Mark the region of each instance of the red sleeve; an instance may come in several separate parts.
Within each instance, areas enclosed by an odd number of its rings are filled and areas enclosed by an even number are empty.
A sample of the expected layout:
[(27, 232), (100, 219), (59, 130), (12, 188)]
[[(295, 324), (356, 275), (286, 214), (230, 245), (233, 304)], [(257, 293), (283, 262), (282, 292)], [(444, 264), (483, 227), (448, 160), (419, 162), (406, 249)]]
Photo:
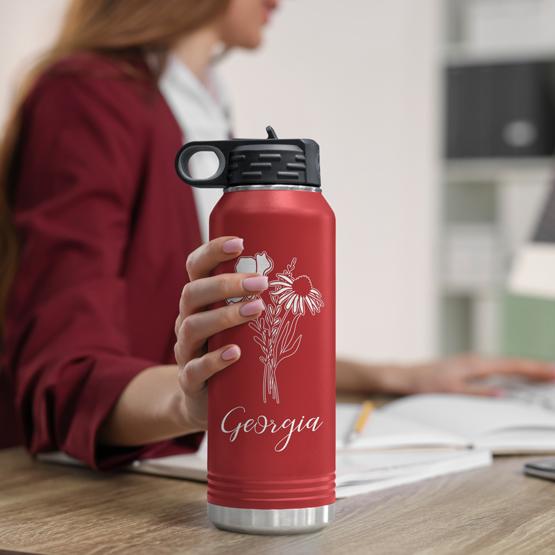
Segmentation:
[(140, 453), (133, 449), (96, 449), (96, 438), (99, 427), (130, 380), (143, 369), (161, 363), (130, 356), (126, 326), (124, 264), (134, 198), (137, 192), (148, 135), (148, 110), (141, 110), (138, 96), (126, 80), (55, 75), (43, 78), (24, 106), (22, 135), (17, 158), (14, 219), (21, 243), (20, 261), (8, 310), (5, 346), (7, 366), (14, 384), (17, 410), (22, 417), (27, 445), (32, 453), (59, 449), (95, 468), (106, 468), (132, 459)]

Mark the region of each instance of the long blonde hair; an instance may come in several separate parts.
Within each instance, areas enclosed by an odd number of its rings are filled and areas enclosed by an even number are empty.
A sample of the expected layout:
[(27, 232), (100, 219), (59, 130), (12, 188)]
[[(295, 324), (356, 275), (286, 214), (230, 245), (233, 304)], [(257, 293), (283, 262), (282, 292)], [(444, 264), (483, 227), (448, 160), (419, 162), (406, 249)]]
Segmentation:
[(12, 282), (17, 268), (18, 252), (18, 242), (11, 216), (12, 190), (10, 171), (20, 132), (21, 108), (23, 101), (37, 79), (57, 61), (69, 55), (79, 52), (93, 52), (116, 58), (124, 64), (129, 57), (147, 53), (157, 58), (155, 67), (163, 68), (167, 51), (177, 39), (207, 24), (225, 11), (230, 0), (71, 0), (65, 19), (58, 37), (54, 44), (24, 79), (16, 101), (8, 120), (0, 146), (0, 341), (3, 334), (6, 305)]

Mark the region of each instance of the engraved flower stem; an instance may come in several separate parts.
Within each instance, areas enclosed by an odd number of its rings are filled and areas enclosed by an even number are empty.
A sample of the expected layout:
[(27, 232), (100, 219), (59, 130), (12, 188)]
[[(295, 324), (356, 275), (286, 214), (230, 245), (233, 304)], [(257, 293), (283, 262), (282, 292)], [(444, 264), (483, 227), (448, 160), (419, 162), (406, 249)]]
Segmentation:
[(270, 348), (269, 352), (271, 353), (271, 362), (269, 370), (270, 374), (270, 392), (273, 392), (273, 397), (279, 404), (279, 392), (277, 382), (276, 370), (279, 363), (279, 354), (275, 348), (280, 345), (280, 340), (282, 336), (284, 323), (286, 322), (291, 311), (291, 307), (286, 310), (279, 324), (277, 333), (271, 337)]

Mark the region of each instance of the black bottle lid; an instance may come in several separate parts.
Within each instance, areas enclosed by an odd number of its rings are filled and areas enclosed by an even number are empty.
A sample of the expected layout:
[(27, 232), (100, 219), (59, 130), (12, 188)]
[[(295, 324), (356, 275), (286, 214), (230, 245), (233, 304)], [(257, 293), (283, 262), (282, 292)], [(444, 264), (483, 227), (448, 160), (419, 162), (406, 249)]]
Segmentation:
[[(180, 178), (190, 185), (203, 188), (214, 188), (257, 185), (287, 184), (314, 187), (320, 187), (319, 145), (311, 139), (278, 139), (272, 127), (268, 126), (266, 130), (269, 137), (265, 139), (234, 139), (223, 141), (199, 141), (186, 143), (178, 152), (176, 158), (176, 170)], [(219, 166), (215, 173), (208, 178), (196, 179), (191, 176), (188, 168), (191, 157), (198, 152), (214, 152), (218, 158)]]

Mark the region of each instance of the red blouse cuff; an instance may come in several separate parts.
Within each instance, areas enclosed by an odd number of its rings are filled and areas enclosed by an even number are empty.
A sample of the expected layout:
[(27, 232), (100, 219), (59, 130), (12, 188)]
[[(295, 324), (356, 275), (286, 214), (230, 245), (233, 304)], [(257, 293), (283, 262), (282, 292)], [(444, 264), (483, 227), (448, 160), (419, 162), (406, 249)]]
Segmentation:
[(139, 358), (104, 354), (101, 361), (97, 360), (96, 368), (88, 374), (87, 384), (82, 388), (78, 398), (79, 410), (76, 410), (62, 448), (69, 455), (82, 461), (92, 468), (102, 470), (106, 470), (125, 465), (139, 458), (144, 458), (145, 454), (153, 451), (158, 451), (168, 441), (145, 446), (129, 447), (116, 447), (99, 445), (97, 440), (100, 427), (108, 416), (124, 390), (133, 378), (145, 369), (160, 364), (155, 362)]

